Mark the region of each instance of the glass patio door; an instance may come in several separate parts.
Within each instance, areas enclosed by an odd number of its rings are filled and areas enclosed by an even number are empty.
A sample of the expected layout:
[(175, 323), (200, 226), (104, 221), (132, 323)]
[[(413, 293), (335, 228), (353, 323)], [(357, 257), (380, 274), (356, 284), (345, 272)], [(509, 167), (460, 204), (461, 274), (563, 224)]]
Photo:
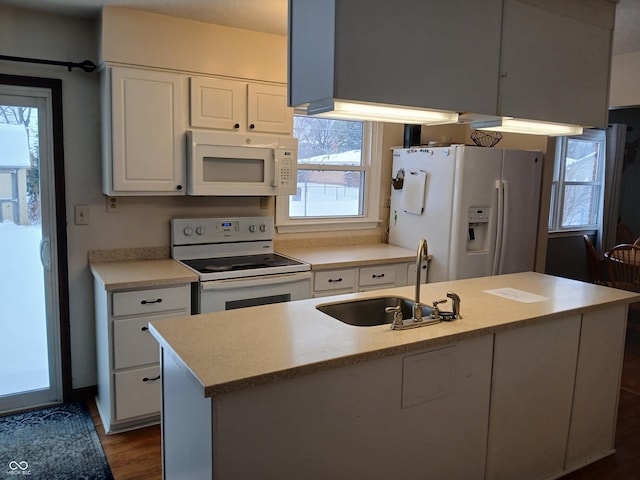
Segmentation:
[(53, 164), (53, 140), (51, 90), (42, 88), (0, 85), (0, 413), (62, 401), (59, 309), (56, 260), (55, 175)]

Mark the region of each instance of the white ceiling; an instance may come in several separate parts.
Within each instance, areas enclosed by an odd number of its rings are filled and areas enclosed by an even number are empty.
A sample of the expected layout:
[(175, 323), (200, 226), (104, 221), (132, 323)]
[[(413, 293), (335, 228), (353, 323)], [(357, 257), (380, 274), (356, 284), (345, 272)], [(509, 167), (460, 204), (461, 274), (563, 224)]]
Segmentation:
[[(280, 35), (287, 35), (287, 0), (0, 0), (0, 3), (74, 15), (97, 16), (102, 6), (120, 6), (162, 14)], [(614, 55), (640, 51), (640, 0), (620, 0), (617, 9), (613, 51)]]

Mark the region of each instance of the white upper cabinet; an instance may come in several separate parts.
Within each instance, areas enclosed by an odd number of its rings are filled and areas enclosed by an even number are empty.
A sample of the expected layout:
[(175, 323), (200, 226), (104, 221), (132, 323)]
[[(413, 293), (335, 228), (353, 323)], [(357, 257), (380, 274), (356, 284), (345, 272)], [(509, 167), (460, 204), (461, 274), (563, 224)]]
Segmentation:
[(133, 68), (108, 67), (103, 74), (103, 104), (105, 140), (103, 144), (103, 193), (110, 195), (185, 195), (186, 164), (185, 137), (186, 124), (183, 105), (186, 99), (186, 77), (180, 74)]
[(245, 132), (278, 133), (291, 135), (293, 126), (293, 110), (287, 106), (287, 91), (286, 86), (278, 85), (258, 84), (208, 77), (190, 77), (190, 125), (195, 128), (207, 128)]
[(604, 128), (607, 122), (611, 42), (615, 7), (610, 1), (558, 0), (504, 0), (500, 79), (500, 115), (551, 121)]
[(289, 0), (289, 102), (293, 106), (336, 99), (438, 109), (464, 113), (505, 116), (599, 127), (605, 127), (607, 120), (611, 46), (616, 4), (610, 0), (457, 0), (403, 0), (400, 4), (383, 0), (355, 0), (345, 1)]
[(422, 0), (393, 2), (386, 0), (355, 0), (345, 1), (289, 0), (289, 69), (290, 105), (297, 105), (330, 98), (490, 114), (496, 113), (502, 0), (485, 0), (473, 2), (466, 0), (429, 1)]

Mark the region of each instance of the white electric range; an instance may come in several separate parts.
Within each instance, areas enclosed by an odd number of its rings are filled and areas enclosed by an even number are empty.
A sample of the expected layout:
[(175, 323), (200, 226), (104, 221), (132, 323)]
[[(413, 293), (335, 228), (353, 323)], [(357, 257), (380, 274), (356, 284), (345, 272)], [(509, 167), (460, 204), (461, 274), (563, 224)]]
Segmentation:
[(199, 282), (193, 286), (192, 313), (204, 313), (309, 298), (311, 294), (311, 278), (310, 265), (274, 252), (274, 226), (272, 217), (226, 217), (222, 218), (191, 218), (171, 220), (171, 257), (199, 275)]

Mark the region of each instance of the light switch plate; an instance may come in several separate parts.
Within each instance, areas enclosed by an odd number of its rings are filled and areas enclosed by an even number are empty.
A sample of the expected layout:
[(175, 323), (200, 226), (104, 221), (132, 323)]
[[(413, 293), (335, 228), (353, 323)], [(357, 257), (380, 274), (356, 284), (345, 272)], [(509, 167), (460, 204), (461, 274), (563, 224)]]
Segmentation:
[(74, 209), (75, 225), (89, 225), (89, 209), (88, 205), (76, 205)]

